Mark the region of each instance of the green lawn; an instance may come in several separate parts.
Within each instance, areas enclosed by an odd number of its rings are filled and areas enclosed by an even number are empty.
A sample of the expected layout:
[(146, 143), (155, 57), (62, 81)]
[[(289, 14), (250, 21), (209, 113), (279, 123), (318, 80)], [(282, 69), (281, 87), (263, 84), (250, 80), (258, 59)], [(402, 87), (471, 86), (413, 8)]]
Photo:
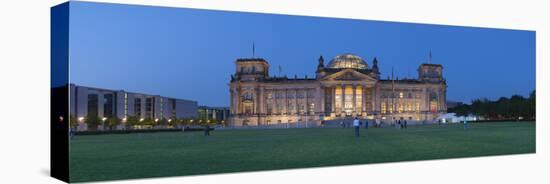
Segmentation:
[(70, 177), (72, 182), (125, 179), (151, 177), (175, 176), (231, 172), (342, 165), (450, 158), (508, 154), (535, 153), (535, 123), (517, 122), (503, 122), (501, 123), (470, 123), (470, 129), (464, 131), (461, 125), (435, 125), (413, 126), (403, 130), (391, 128), (361, 129), (361, 138), (354, 138), (352, 129), (334, 128), (248, 130), (228, 130), (212, 132), (210, 137), (204, 137), (201, 132), (180, 132), (104, 135), (76, 136), (70, 143)]

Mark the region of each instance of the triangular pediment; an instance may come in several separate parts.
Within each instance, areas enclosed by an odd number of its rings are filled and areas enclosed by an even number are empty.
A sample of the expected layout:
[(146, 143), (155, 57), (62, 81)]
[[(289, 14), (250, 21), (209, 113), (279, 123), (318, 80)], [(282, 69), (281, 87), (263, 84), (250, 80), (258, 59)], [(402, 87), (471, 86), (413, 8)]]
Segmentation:
[(322, 78), (322, 80), (337, 81), (376, 81), (376, 79), (369, 75), (356, 71), (352, 69), (346, 69), (326, 76)]

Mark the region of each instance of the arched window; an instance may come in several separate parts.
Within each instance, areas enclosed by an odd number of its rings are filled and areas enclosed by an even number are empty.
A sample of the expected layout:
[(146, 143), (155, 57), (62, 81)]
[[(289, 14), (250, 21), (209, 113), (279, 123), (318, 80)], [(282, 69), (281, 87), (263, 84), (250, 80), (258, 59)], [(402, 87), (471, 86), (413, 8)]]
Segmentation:
[(402, 113), (404, 110), (404, 104), (402, 103), (398, 103), (398, 113)]
[(438, 97), (436, 93), (435, 92), (431, 92), (429, 98), (430, 104), (429, 102), (430, 112), (437, 112), (438, 107), (437, 106)]
[(381, 113), (384, 114), (386, 113), (386, 107), (387, 109), (386, 104), (385, 102), (381, 102)]
[(437, 110), (437, 102), (435, 101), (431, 101), (430, 104), (430, 112), (436, 112)]

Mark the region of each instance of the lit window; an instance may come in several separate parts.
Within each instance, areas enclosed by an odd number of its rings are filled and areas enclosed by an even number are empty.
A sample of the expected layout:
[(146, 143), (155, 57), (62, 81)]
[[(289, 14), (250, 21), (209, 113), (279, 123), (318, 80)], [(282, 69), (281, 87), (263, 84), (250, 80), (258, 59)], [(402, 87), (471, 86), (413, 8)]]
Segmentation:
[(357, 111), (361, 111), (362, 107), (362, 89), (363, 88), (359, 87), (357, 88), (356, 89), (356, 98), (355, 96), (356, 101), (355, 103)]
[(384, 114), (386, 113), (386, 104), (387, 103), (383, 102), (381, 104), (381, 113)]
[(346, 86), (344, 90), (344, 98), (345, 103), (344, 106), (345, 110), (349, 111), (352, 110), (353, 106), (353, 90), (352, 86)]
[(339, 87), (335, 89), (335, 98), (334, 96), (335, 100), (335, 108), (336, 112), (337, 112), (341, 111), (342, 101), (341, 95), (342, 93), (342, 88)]
[(432, 112), (436, 112), (437, 110), (437, 102), (435, 101), (431, 101), (430, 104), (430, 111)]
[(403, 92), (400, 92), (399, 94), (399, 98), (403, 98)]

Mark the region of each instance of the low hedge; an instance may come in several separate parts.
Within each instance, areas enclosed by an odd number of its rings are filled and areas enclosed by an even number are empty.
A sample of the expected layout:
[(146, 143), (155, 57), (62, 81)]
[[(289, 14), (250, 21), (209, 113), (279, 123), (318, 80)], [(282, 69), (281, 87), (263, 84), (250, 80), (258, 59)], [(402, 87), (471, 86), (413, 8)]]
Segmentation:
[[(137, 129), (117, 130), (97, 131), (82, 131), (74, 132), (76, 136), (77, 135), (92, 135), (111, 134), (119, 134), (140, 133), (146, 133), (167, 132), (175, 132), (182, 131), (182, 129), (176, 128), (167, 128), (163, 129)], [(204, 128), (186, 128), (185, 127), (184, 132), (195, 131), (204, 131)], [(211, 132), (215, 128), (210, 128)]]

